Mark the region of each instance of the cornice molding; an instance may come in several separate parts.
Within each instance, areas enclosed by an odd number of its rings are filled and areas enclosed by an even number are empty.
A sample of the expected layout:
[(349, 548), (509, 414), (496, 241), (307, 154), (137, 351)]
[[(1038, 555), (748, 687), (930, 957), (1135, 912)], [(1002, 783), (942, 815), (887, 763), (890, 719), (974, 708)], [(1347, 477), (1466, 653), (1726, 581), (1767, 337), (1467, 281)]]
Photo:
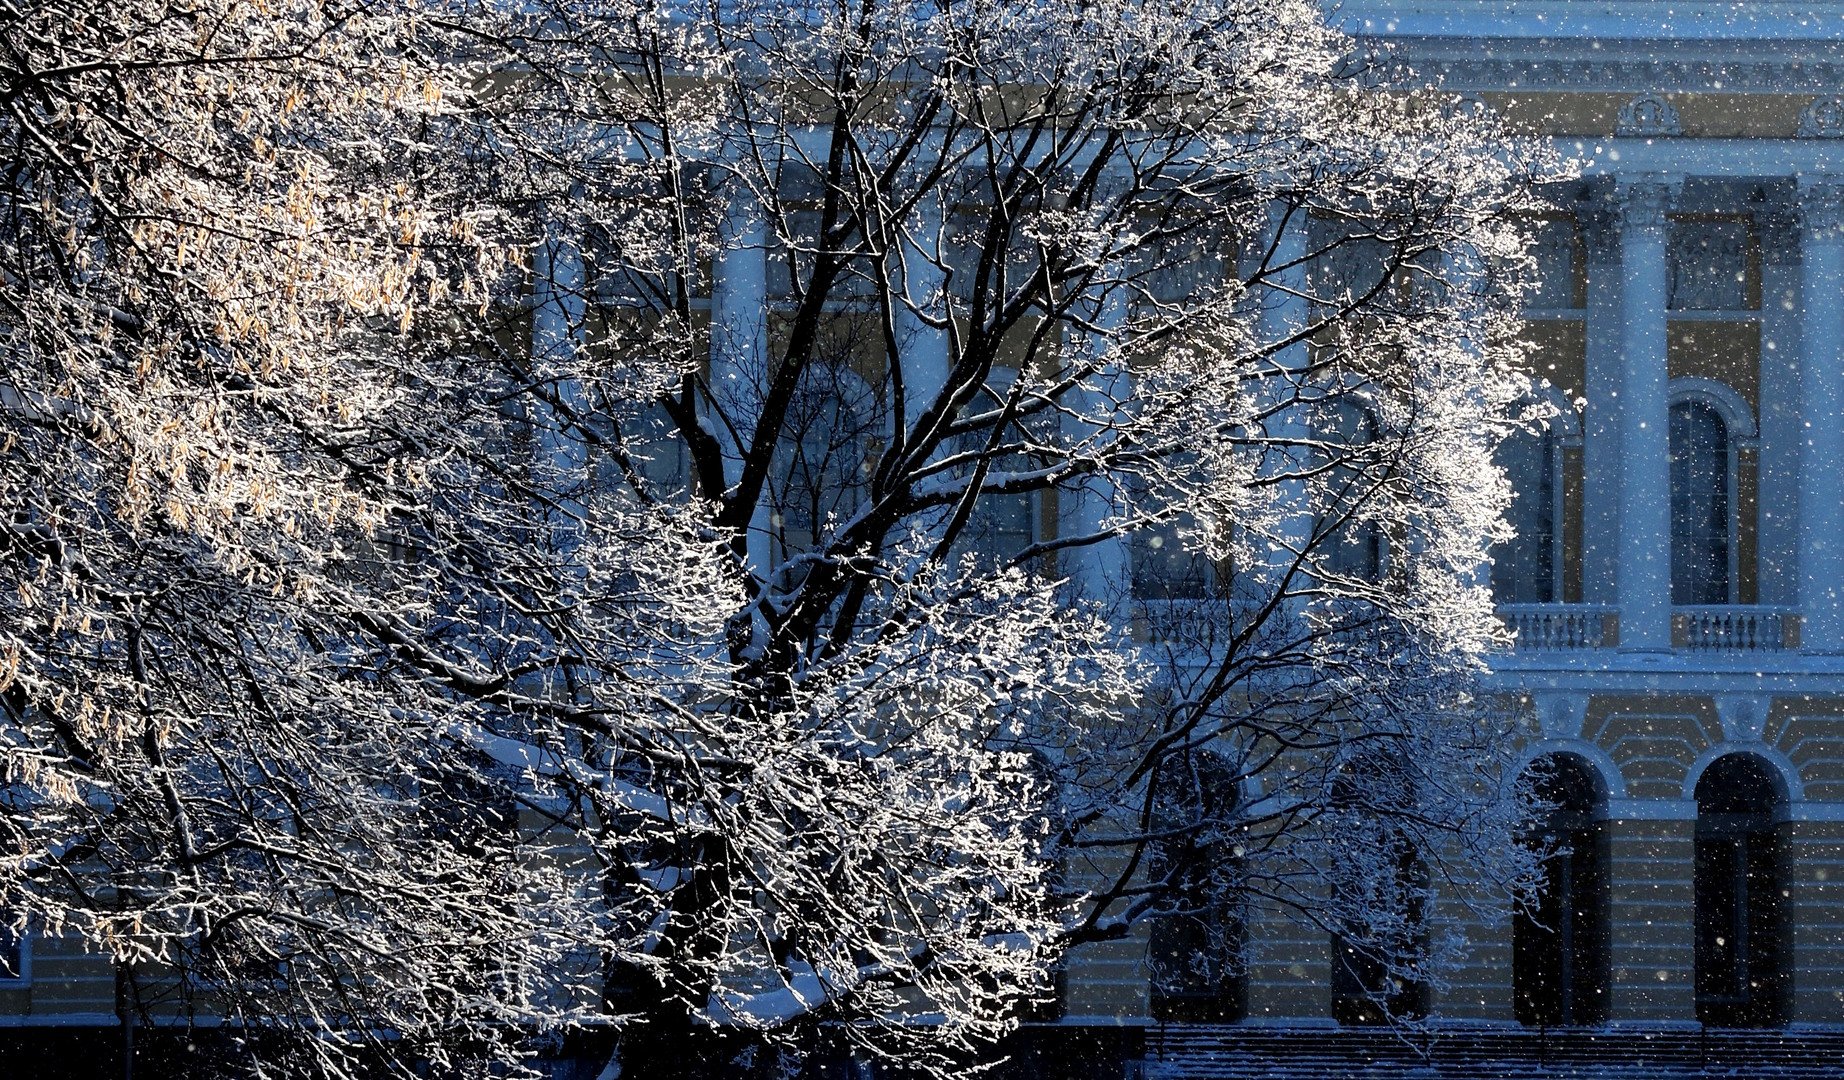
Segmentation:
[[(1661, 59), (1636, 48), (1630, 57), (1600, 53), (1590, 56), (1544, 54), (1539, 42), (1499, 42), (1484, 34), (1468, 42), (1464, 51), (1455, 48), (1460, 42), (1395, 42), (1398, 70), (1415, 73), (1457, 93), (1476, 93), (1481, 91), (1635, 93), (1705, 92), (1831, 95), (1844, 83), (1844, 52), (1830, 48), (1821, 56), (1745, 57), (1731, 56)], [(1680, 51), (1679, 43), (1660, 43), (1672, 52)]]
[(1783, 48), (1822, 48), (1844, 42), (1844, 4), (1834, 0), (1754, 0), (1742, 5), (1729, 0), (1596, 0), (1592, 3), (1575, 0), (1341, 0), (1327, 12), (1336, 26), (1357, 36), (1391, 38), (1493, 38), (1511, 41), (1539, 41), (1551, 46), (1590, 43), (1621, 49), (1640, 43), (1667, 41), (1709, 48), (1746, 47), (1765, 41)]

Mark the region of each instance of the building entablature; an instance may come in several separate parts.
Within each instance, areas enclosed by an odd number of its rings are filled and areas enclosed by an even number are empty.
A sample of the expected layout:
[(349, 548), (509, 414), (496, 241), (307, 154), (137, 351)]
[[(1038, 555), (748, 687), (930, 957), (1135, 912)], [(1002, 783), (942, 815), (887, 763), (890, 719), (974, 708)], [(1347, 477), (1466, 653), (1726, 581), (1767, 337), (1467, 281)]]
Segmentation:
[[(1647, 0), (1617, 0), (1595, 3), (1561, 0), (1360, 0), (1338, 6), (1332, 21), (1354, 35), (1414, 42), (1444, 42), (1456, 39), (1496, 39), (1518, 55), (1570, 56), (1584, 45), (1612, 42), (1637, 50), (1650, 46), (1659, 62), (1681, 62), (1704, 55), (1792, 56), (1810, 60), (1838, 57), (1827, 48), (1844, 43), (1844, 4), (1767, 0), (1745, 4), (1704, 0), (1668, 4)], [(1667, 45), (1674, 50), (1685, 44), (1695, 47), (1685, 58), (1658, 50)]]

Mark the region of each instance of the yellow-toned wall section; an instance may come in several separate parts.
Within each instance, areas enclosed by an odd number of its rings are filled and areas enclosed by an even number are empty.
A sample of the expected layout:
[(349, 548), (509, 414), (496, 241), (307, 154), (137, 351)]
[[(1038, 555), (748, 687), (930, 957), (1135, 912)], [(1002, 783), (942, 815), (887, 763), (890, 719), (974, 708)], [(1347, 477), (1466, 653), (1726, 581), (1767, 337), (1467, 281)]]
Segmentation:
[(1585, 488), (1584, 455), (1580, 449), (1570, 448), (1564, 450), (1563, 479), (1563, 601), (1570, 603), (1582, 603), (1584, 598), (1584, 524)]
[(1447, 1019), (1504, 1022), (1513, 1021), (1511, 977), (1512, 947), (1509, 921), (1484, 912), (1456, 897), (1443, 895), (1437, 900), (1432, 932), (1437, 935), (1458, 931), (1465, 937), (1466, 951), (1445, 978), (1445, 984), (1434, 997), (1433, 1013)]
[(1680, 799), (1689, 768), (1704, 750), (1722, 740), (1722, 732), (1713, 704), (1704, 697), (1632, 697), (1596, 696), (1590, 704), (1584, 725), (1584, 738), (1609, 753), (1625, 780), (1629, 798)]
[(1518, 331), (1518, 340), (1526, 344), (1525, 365), (1528, 374), (1547, 380), (1573, 402), (1584, 398), (1586, 353), (1586, 325), (1582, 319), (1527, 320)]
[(1655, 821), (1609, 821), (1612, 889), (1611, 902), (1612, 1017), (1616, 1021), (1643, 1022), (1694, 1020), (1694, 955), (1692, 866), (1695, 822), (1687, 820)]
[(0, 1017), (28, 1019), (36, 1018), (51, 1022), (79, 1017), (112, 1017), (116, 1010), (116, 983), (114, 966), (108, 957), (86, 949), (78, 937), (33, 934), (30, 941), (30, 979), (24, 986), (0, 983)]
[(1330, 1001), (1331, 945), (1329, 935), (1317, 928), (1305, 926), (1270, 905), (1255, 905), (1250, 914), (1249, 1019), (1256, 1022), (1289, 1019), (1330, 1021)]
[(1704, 378), (1727, 385), (1746, 400), (1751, 411), (1758, 417), (1760, 328), (1756, 321), (1674, 321), (1668, 324), (1668, 373), (1671, 378)]
[[(1797, 134), (1800, 110), (1811, 100), (1809, 95), (1674, 93), (1664, 95), (1677, 111), (1685, 136), (1711, 138), (1789, 138)], [(1616, 131), (1620, 109), (1632, 98), (1631, 93), (1486, 91), (1478, 95), (1508, 120), (1513, 129), (1530, 134), (1612, 136)]]
[(1764, 741), (1784, 754), (1798, 772), (1807, 802), (1844, 802), (1844, 703), (1834, 699), (1792, 698), (1778, 702), (1770, 713), (1763, 734)]
[(1759, 458), (1755, 449), (1749, 448), (1739, 452), (1736, 471), (1736, 485), (1737, 553), (1736, 602), (1749, 605), (1759, 603), (1759, 491), (1760, 485)]
[(1067, 969), (1064, 1005), (1066, 1015), (1073, 1018), (1142, 1018), (1148, 1016), (1148, 929), (1143, 923), (1131, 937), (1084, 947), (1076, 960)]
[(1793, 1022), (1798, 1023), (1844, 1023), (1844, 822), (1794, 821), (1781, 828), (1790, 897), (1793, 951)]

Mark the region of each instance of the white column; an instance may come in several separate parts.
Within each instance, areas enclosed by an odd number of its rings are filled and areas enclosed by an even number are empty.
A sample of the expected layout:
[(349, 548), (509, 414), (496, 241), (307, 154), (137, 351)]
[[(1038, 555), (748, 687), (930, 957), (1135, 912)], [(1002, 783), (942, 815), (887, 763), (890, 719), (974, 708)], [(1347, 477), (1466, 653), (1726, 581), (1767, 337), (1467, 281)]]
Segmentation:
[(1620, 547), (1615, 586), (1621, 611), (1620, 646), (1626, 650), (1659, 651), (1670, 649), (1670, 523), (1667, 370), (1667, 214), (1678, 185), (1674, 177), (1645, 175), (1621, 179), (1616, 192), (1620, 216), (1623, 281), (1622, 310)]
[[(586, 272), (578, 243), (554, 220), (549, 220), (533, 255), (532, 368), (538, 386), (554, 395), (565, 412), (585, 416), (587, 406), (577, 374), (584, 341)], [(533, 451), (541, 485), (548, 487), (559, 503), (549, 514), (553, 539), (561, 550), (573, 550), (581, 540), (581, 508), (575, 488), (583, 481), (587, 463), (584, 440), (567, 433), (562, 411), (533, 401)]]
[[(1262, 345), (1273, 345), (1296, 337), (1307, 325), (1312, 313), (1305, 293), (1306, 215), (1298, 210), (1289, 219), (1283, 206), (1271, 211), (1271, 250), (1261, 251), (1271, 272), (1268, 286), (1257, 298), (1260, 305), (1258, 331)], [(1307, 342), (1300, 341), (1275, 351), (1269, 358), (1269, 375), (1264, 381), (1264, 408), (1296, 401), (1274, 413), (1267, 422), (1268, 437), (1281, 444), (1269, 452), (1273, 473), (1299, 472), (1308, 465), (1302, 452), (1286, 446), (1305, 442), (1311, 435), (1305, 408), (1296, 402), (1311, 399), (1306, 375), (1310, 361)], [(1277, 586), (1299, 553), (1311, 540), (1314, 523), (1303, 480), (1289, 480), (1277, 485), (1275, 496), (1274, 547), (1270, 554), (1271, 583)], [(1310, 587), (1306, 581), (1296, 580), (1290, 586), (1296, 590)]]
[(942, 210), (938, 193), (925, 194), (910, 225), (912, 242), (901, 245), (900, 281), (908, 303), (899, 303), (896, 313), (899, 355), (890, 359), (902, 375), (904, 394), (902, 423), (910, 441), (923, 414), (939, 398), (949, 375), (949, 338), (945, 330), (932, 326), (923, 318), (944, 319), (949, 311), (944, 293), (945, 275), (937, 264), (943, 259)]
[(1616, 583), (1619, 550), (1622, 465), (1620, 439), (1622, 288), (1618, 215), (1603, 207), (1581, 219), (1586, 251), (1585, 369), (1583, 437), (1583, 487), (1582, 534), (1583, 602), (1591, 604), (1614, 604), (1619, 602)]
[[(1125, 320), (1120, 296), (1103, 301), (1097, 320), (1099, 333), (1086, 343), (1102, 360), (1101, 368), (1067, 397), (1068, 408), (1062, 419), (1064, 435), (1074, 457), (1081, 458), (1097, 438), (1105, 441), (1119, 409), (1129, 406), (1131, 391), (1130, 377), (1109, 355), (1116, 352), (1113, 334)], [(1129, 557), (1126, 537), (1118, 536), (1085, 546), (1065, 549), (1063, 561), (1067, 575), (1079, 595), (1110, 602), (1126, 597), (1130, 589)], [(1090, 476), (1060, 493), (1059, 536), (1070, 537), (1097, 534), (1117, 509), (1110, 478)]]
[[(767, 317), (769, 304), (766, 256), (768, 244), (764, 214), (752, 191), (733, 181), (728, 209), (719, 233), (719, 249), (712, 268), (710, 388), (722, 417), (706, 417), (706, 423), (723, 449), (725, 486), (732, 488), (740, 481), (745, 450), (732, 432), (747, 440), (757, 420), (768, 368)], [(767, 565), (770, 509), (766, 491), (753, 516), (749, 539), (750, 563), (759, 571)]]
[(1844, 474), (1844, 230), (1844, 181), (1833, 177), (1815, 177), (1801, 180), (1803, 299), (1801, 370), (1802, 417), (1799, 495), (1799, 600), (1803, 619), (1801, 645), (1805, 651), (1828, 653), (1844, 652), (1844, 484), (1839, 483)]

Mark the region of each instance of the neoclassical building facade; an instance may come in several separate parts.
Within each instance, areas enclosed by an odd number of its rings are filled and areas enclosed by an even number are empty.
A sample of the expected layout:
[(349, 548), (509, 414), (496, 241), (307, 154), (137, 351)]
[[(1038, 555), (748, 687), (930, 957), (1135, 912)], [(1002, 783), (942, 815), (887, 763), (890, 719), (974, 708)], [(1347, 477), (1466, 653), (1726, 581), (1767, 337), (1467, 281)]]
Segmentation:
[[(1487, 923), (1457, 902), (1428, 916), (1464, 929), (1471, 948), (1447, 983), (1412, 995), (1432, 1030), (1511, 1039), (1589, 1031), (1634, 1034), (1583, 1054), (1711, 1030), (1803, 1033), (1844, 1055), (1844, 3), (1667, 4), (1657, 0), (1353, 0), (1334, 17), (1408, 67), (1487, 104), (1581, 163), (1580, 178), (1552, 191), (1553, 213), (1541, 221), (1524, 326), (1554, 419), (1505, 446), (1518, 537), (1498, 550), (1491, 583), (1516, 644), (1494, 658), (1486, 690), (1527, 720), (1523, 762), (1540, 769), (1557, 811), (1538, 827), (1568, 852), (1551, 863), (1531, 915)], [(1105, 1054), (1046, 1053), (1045, 1072), (1226, 1075), (1239, 1047), (1306, 1059), (1337, 1030), (1378, 1033), (1341, 1002), (1353, 973), (1330, 936), (1269, 911), (1246, 913), (1246, 961), (1219, 1002), (1181, 1001), (1157, 980), (1158, 930), (1088, 948), (1069, 963), (1057, 1007), (1029, 1025), (1045, 1045), (1079, 1046), (1083, 1033), (1107, 1033)], [(116, 1025), (123, 988), (108, 966), (57, 938), (0, 941), (0, 1026), (93, 1031)], [(743, 238), (704, 299), (718, 357), (763, 346), (728, 339), (782, 289), (762, 237)], [(1165, 580), (1197, 566), (1156, 566), (1156, 544), (1122, 544), (1106, 573)], [(1024, 500), (992, 526), (1023, 537), (1056, 524)]]
[[(1664, 1045), (1690, 1032), (1771, 1032), (1815, 1046), (1844, 1035), (1844, 96), (1844, 5), (1575, 3), (1564, 0), (1367, 0), (1341, 6), (1334, 17), (1399, 63), (1495, 109), (1581, 163), (1580, 179), (1552, 191), (1554, 214), (1538, 224), (1538, 267), (1524, 314), (1533, 367), (1556, 414), (1545, 429), (1505, 446), (1518, 538), (1498, 550), (1491, 583), (1516, 645), (1494, 658), (1487, 688), (1529, 720), (1523, 760), (1540, 771), (1558, 810), (1538, 827), (1569, 852), (1551, 863), (1532, 915), (1483, 923), (1458, 904), (1430, 916), (1464, 926), (1471, 948), (1456, 975), (1420, 1002), (1434, 1031), (1469, 1031), (1512, 1056), (1535, 1052), (1517, 1038), (1627, 1031)], [(1206, 1075), (1242, 1050), (1311, 1059), (1315, 1043), (1278, 1034), (1353, 1025), (1338, 1009), (1341, 960), (1327, 935), (1252, 913), (1242, 1006), (1227, 1010), (1213, 1035), (1178, 1025), (1145, 974), (1145, 941), (1071, 970), (1069, 1022), (1144, 1017), (1151, 1073)], [(1625, 1060), (1606, 1038), (1575, 1055)]]

